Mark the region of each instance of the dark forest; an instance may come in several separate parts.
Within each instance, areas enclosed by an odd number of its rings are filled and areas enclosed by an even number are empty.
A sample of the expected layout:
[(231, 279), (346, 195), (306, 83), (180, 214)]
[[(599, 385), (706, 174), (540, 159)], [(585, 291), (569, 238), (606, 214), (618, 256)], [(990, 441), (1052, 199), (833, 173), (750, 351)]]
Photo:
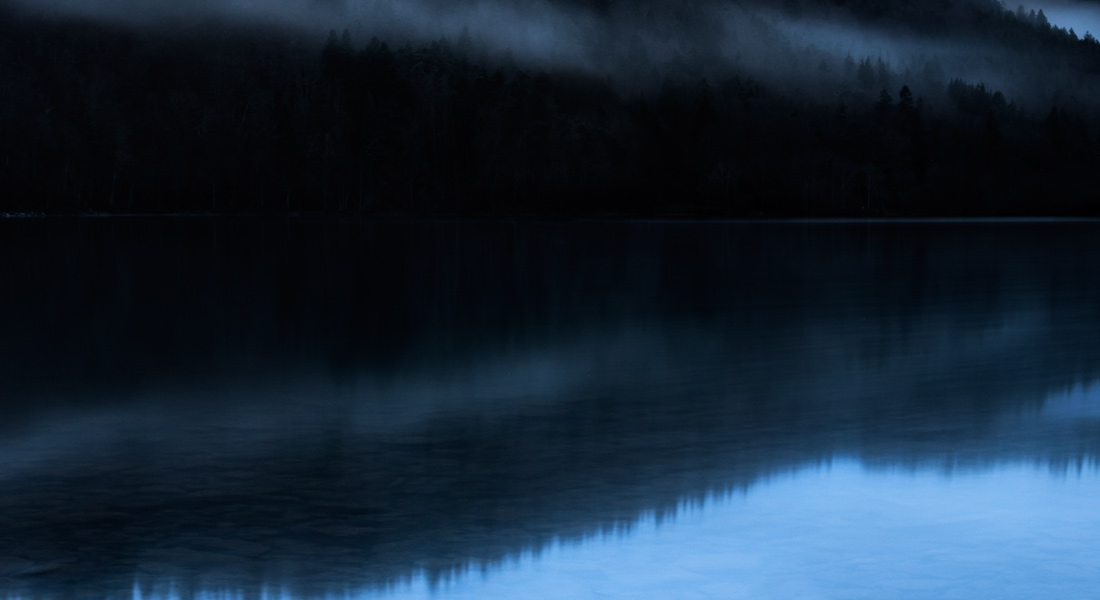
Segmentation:
[[(475, 30), (438, 38), (335, 27), (315, 31), (210, 17), (185, 24), (169, 19), (140, 27), (118, 21), (3, 7), (0, 23), (0, 212), (15, 214), (324, 213), (437, 216), (731, 216), (1095, 215), (1099, 212), (1100, 42), (1053, 24), (1040, 12), (979, 0), (902, 1), (804, 0), (729, 3), (736, 25), (685, 44), (685, 31), (702, 31), (690, 4), (577, 2), (560, 5), (624, 25), (594, 45), (608, 59), (580, 64), (511, 52)], [(836, 52), (820, 31), (880, 31), (886, 38), (917, 41), (863, 54)]]

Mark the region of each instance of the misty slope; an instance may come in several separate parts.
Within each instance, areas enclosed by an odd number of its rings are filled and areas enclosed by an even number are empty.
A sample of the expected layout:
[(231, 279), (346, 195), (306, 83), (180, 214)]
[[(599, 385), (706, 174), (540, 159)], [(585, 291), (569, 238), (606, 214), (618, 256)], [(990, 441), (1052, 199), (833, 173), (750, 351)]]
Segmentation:
[[(845, 214), (1094, 214), (1100, 116), (1100, 44), (984, 1), (898, 2), (767, 1), (723, 2), (503, 2), (487, 5), (427, 1), (414, 3), (338, 3), (304, 12), (315, 19), (295, 29), (283, 18), (296, 3), (285, 2), (261, 24), (255, 16), (196, 12), (198, 20), (149, 19), (141, 25), (4, 10), (0, 47), (0, 210), (37, 212), (328, 211), (440, 214), (648, 215)], [(322, 44), (321, 24), (349, 25)]]

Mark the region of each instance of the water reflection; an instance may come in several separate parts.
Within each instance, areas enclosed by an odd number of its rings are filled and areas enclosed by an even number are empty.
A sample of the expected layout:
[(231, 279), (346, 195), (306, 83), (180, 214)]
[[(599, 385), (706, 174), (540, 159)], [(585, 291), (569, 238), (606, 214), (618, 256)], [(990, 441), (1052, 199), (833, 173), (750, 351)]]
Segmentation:
[[(0, 588), (27, 598), (133, 597), (135, 580), (142, 595), (225, 593), (310, 597), (406, 590), (410, 578), (423, 577), (428, 589), (451, 574), (498, 567), (526, 554), (565, 555), (559, 548), (607, 531), (633, 530), (620, 551), (655, 521), (678, 514), (671, 532), (686, 527), (682, 507), (710, 498), (765, 497), (794, 471), (790, 515), (761, 521), (755, 536), (791, 541), (783, 519), (811, 529), (835, 525), (836, 513), (815, 512), (820, 494), (870, 492), (929, 498), (930, 510), (950, 510), (952, 499), (926, 492), (941, 473), (997, 487), (1068, 472), (1092, 486), (1100, 442), (1096, 336), (1100, 327), (1100, 239), (1092, 223), (844, 224), (436, 224), (177, 220), (1, 223), (0, 251), (28, 259), (0, 264), (0, 371), (6, 382), (0, 445)], [(998, 525), (1082, 515), (1016, 507), (990, 512)], [(767, 556), (769, 577), (809, 560), (794, 546)], [(835, 554), (905, 553), (854, 535)], [(996, 540), (988, 537), (972, 551), (991, 556)], [(1050, 491), (1065, 503), (1076, 497), (1064, 486)], [(908, 512), (887, 507), (882, 514), (905, 522)], [(703, 581), (699, 590), (744, 583)], [(1043, 526), (1052, 540), (1064, 531)]]
[(1060, 477), (1028, 466), (1008, 465), (950, 475), (894, 469), (868, 470), (849, 458), (769, 477), (746, 492), (682, 506), (672, 523), (659, 524), (652, 515), (642, 516), (630, 536), (591, 537), (582, 544), (557, 544), (537, 557), (524, 556), (488, 575), (475, 572), (432, 587), (422, 577), (391, 592), (361, 597), (396, 599), (428, 598), (513, 598), (534, 594), (544, 598), (884, 598), (999, 598), (1074, 597), (1094, 589), (1100, 574), (1092, 555), (1099, 543), (1100, 519), (1093, 508), (1100, 484), (1093, 465), (1089, 473)]

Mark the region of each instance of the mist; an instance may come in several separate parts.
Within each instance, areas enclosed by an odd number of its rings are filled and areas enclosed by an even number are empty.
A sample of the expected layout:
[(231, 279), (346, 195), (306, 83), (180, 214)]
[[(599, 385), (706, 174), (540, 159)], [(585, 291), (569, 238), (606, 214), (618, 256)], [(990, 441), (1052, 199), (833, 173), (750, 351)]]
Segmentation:
[[(984, 0), (916, 4), (899, 0), (839, 6), (819, 0), (714, 0), (611, 2), (592, 0), (376, 1), (285, 0), (126, 5), (118, 0), (81, 4), (71, 0), (32, 5), (20, 1), (30, 16), (7, 19), (9, 80), (16, 84), (0, 98), (15, 137), (4, 146), (15, 210), (85, 206), (87, 196), (107, 210), (213, 210), (270, 209), (274, 192), (282, 209), (426, 210), (460, 213), (519, 209), (517, 193), (526, 198), (523, 210), (565, 211), (560, 198), (571, 198), (569, 211), (648, 211), (686, 193), (720, 215), (761, 211), (751, 198), (771, 197), (779, 181), (790, 181), (786, 211), (926, 211), (918, 198), (967, 196), (966, 203), (942, 202), (933, 211), (1054, 210), (1049, 204), (1027, 201), (1062, 185), (1067, 208), (1094, 196), (1093, 144), (1100, 126), (1100, 41), (1075, 36), (1041, 16)], [(1005, 201), (994, 203), (972, 174), (995, 167)], [(43, 93), (60, 109), (36, 122), (18, 117), (40, 104)], [(225, 154), (210, 153), (212, 130)], [(915, 191), (930, 180), (942, 193)], [(868, 199), (882, 196), (889, 209)]]
[[(747, 75), (788, 92), (801, 92), (818, 99), (853, 92), (851, 65), (865, 59), (883, 62), (887, 79), (866, 92), (877, 95), (879, 84), (893, 94), (904, 84), (935, 103), (947, 83), (955, 78), (1004, 92), (1010, 100), (1039, 110), (1053, 102), (1077, 103), (1100, 92), (1094, 81), (1084, 81), (1055, 56), (1036, 56), (1035, 51), (956, 32), (920, 33), (895, 22), (863, 22), (839, 12), (792, 13), (766, 4), (701, 0), (686, 5), (655, 2), (601, 4), (539, 0), (474, 0), (448, 3), (429, 0), (190, 0), (177, 2), (118, 0), (14, 0), (30, 10), (121, 23), (136, 27), (194, 25), (210, 22), (297, 30), (320, 41), (330, 30), (347, 31), (357, 48), (377, 37), (392, 43), (425, 43), (439, 39), (460, 40), (486, 55), (532, 68), (579, 72), (610, 80), (626, 95), (655, 90), (666, 80), (719, 80), (732, 74)], [(1079, 35), (1095, 29), (1100, 10), (1090, 4), (1042, 4), (1053, 24), (1073, 26)]]

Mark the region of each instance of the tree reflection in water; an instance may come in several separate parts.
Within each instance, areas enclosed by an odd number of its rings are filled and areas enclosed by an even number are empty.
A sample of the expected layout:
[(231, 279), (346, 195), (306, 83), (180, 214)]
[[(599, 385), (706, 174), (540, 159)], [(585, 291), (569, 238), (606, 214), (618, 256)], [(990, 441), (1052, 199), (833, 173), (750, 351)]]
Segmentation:
[[(1100, 240), (1092, 223), (575, 224), (173, 220), (94, 221), (0, 223), (4, 255), (33, 257), (2, 264), (0, 374), (9, 385), (3, 411), (0, 513), (0, 587), (24, 598), (124, 597), (173, 589), (182, 597), (232, 590), (251, 598), (276, 588), (296, 598), (381, 590), (421, 574), (429, 582), (576, 541), (674, 515), (683, 505), (742, 489), (765, 495), (772, 477), (840, 459), (874, 469), (1002, 473), (1033, 462), (1058, 471), (1095, 465), (1100, 438), (1095, 401), (1083, 392), (1096, 379)], [(1074, 397), (1052, 409), (1049, 397)]]

